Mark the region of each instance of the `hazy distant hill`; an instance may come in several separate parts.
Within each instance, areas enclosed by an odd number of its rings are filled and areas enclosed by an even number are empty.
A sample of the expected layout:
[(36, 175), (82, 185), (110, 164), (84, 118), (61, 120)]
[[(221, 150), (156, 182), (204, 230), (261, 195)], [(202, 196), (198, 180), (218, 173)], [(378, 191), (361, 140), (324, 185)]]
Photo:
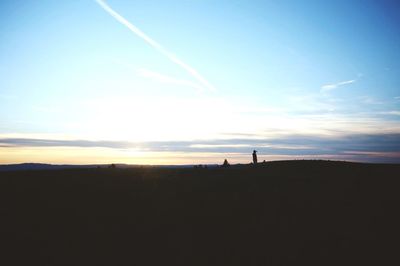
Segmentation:
[[(23, 163), (21, 164), (16, 164), (0, 165), (0, 171), (12, 171), (35, 170), (52, 170), (69, 169), (92, 168), (106, 168), (110, 166), (110, 164), (105, 164), (83, 165), (56, 165), (52, 164), (32, 163)], [(116, 164), (116, 168), (124, 168), (147, 167), (170, 168), (192, 168), (194, 165), (173, 165), (147, 166), (149, 165), (144, 166), (136, 165), (120, 164)], [(215, 167), (218, 165), (206, 165), (209, 167)]]
[(50, 164), (32, 163), (21, 163), (23, 164), (18, 164), (0, 165), (0, 171), (7, 171), (28, 170), (53, 170), (60, 169), (79, 168), (93, 168), (97, 166), (93, 165), (54, 165)]
[(400, 202), (400, 165), (382, 165), (319, 161), (281, 161), (256, 166), (240, 165), (224, 168), (169, 168), (143, 167), (108, 169), (75, 169), (2, 172), (0, 180), (0, 240), (2, 244), (1, 265), (219, 265), (400, 265), (398, 247), (400, 218), (398, 214)]

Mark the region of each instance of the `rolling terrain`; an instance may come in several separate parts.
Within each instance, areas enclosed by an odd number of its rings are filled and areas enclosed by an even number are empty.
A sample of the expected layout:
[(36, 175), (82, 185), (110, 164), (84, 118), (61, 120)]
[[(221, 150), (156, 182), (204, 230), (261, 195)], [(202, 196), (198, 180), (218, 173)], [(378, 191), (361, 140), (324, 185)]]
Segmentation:
[(2, 249), (1, 264), (6, 265), (400, 265), (399, 250), (400, 165), (369, 164), (323, 161), (281, 161), (256, 165), (235, 165), (224, 168), (173, 168), (139, 167), (120, 169), (77, 169), (18, 171), (0, 172), (0, 221)]

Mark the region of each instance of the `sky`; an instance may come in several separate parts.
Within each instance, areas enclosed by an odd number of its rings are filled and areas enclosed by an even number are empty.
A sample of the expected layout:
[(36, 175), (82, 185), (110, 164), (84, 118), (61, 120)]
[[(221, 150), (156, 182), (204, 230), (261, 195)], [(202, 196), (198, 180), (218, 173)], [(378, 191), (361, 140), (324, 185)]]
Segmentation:
[(396, 1), (381, 0), (319, 1), (172, 0), (168, 1), (89, 0), (69, 1), (43, 0), (1, 0), (0, 5), (0, 164), (29, 162), (81, 164), (99, 163), (176, 164), (222, 163), (226, 157), (230, 163), (246, 163), (251, 161), (251, 153), (256, 148), (260, 160), (321, 159), (393, 163), (400, 163), (400, 4)]

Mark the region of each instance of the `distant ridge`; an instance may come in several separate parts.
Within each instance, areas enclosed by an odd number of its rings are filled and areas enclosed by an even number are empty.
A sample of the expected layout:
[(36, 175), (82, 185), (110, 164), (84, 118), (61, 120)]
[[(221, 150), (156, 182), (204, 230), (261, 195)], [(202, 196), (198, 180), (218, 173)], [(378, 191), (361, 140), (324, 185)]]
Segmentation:
[[(112, 164), (101, 164), (79, 165), (70, 165), (66, 164), (58, 165), (54, 164), (34, 163), (22, 163), (20, 164), (14, 164), (0, 165), (0, 171), (16, 171), (39, 170), (49, 170), (72, 169), (82, 169), (99, 168), (97, 167), (103, 168), (107, 168)], [(170, 168), (191, 168), (196, 165), (139, 165), (119, 164), (115, 164), (117, 168), (123, 168), (146, 167)], [(207, 164), (208, 167), (216, 167), (218, 164)]]
[(81, 168), (94, 168), (98, 166), (99, 165), (55, 165), (51, 164), (35, 163), (22, 163), (20, 164), (16, 164), (0, 165), (0, 171), (8, 171), (29, 170), (55, 170), (62, 169)]
[[(0, 172), (9, 171), (20, 171), (43, 170), (51, 170), (74, 169), (80, 169), (103, 168), (107, 168), (112, 164), (99, 164), (77, 165), (62, 164), (58, 165), (56, 164), (34, 163), (22, 163), (20, 164), (14, 164), (0, 165)], [(287, 166), (288, 164), (293, 165), (307, 165), (311, 163), (313, 165), (317, 162), (324, 164), (335, 165), (352, 165), (356, 164), (363, 165), (378, 165), (383, 163), (375, 163), (357, 162), (343, 161), (321, 160), (288, 160), (270, 161), (263, 163), (258, 163), (259, 168), (263, 166), (280, 165)], [(169, 168), (192, 168), (200, 165), (195, 164), (185, 165), (142, 165), (120, 164), (115, 164), (116, 168), (122, 169), (142, 167)], [(233, 169), (252, 166), (252, 163), (246, 164), (233, 164), (228, 167)], [(218, 164), (203, 164), (200, 166), (206, 166), (210, 168), (218, 167)], [(383, 164), (386, 165), (397, 165), (395, 164)]]

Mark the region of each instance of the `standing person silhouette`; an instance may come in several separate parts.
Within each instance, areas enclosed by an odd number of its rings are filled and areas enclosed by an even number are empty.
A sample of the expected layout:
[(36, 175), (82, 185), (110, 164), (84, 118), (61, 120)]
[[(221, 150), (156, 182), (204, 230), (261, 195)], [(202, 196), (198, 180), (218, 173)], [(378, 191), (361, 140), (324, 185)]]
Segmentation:
[(253, 164), (256, 165), (257, 163), (257, 153), (256, 155), (257, 151), (255, 150), (253, 150), (253, 155), (252, 153), (253, 159)]

